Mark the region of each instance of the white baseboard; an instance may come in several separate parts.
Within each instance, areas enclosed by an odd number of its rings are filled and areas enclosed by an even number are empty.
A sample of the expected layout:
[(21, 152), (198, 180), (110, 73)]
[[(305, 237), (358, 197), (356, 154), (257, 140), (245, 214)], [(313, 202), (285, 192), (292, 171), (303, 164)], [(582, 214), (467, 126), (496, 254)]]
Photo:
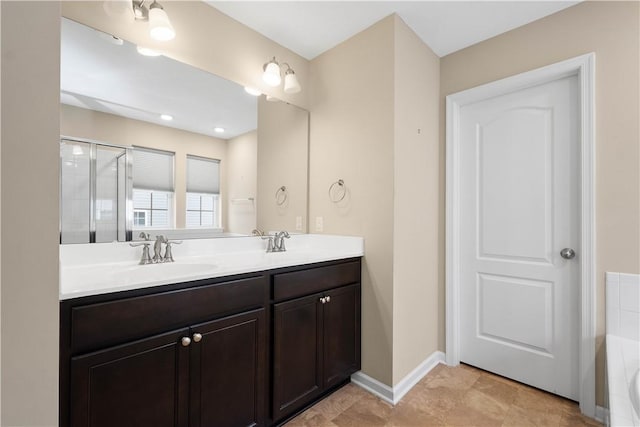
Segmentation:
[(397, 404), (407, 392), (435, 367), (440, 363), (445, 363), (445, 353), (437, 351), (432, 354), (407, 375), (395, 386), (391, 387), (359, 371), (351, 376), (351, 381), (355, 384), (393, 405)]
[(597, 421), (602, 423), (606, 426), (609, 426), (609, 410), (606, 408), (600, 406), (596, 406), (595, 417), (594, 417)]

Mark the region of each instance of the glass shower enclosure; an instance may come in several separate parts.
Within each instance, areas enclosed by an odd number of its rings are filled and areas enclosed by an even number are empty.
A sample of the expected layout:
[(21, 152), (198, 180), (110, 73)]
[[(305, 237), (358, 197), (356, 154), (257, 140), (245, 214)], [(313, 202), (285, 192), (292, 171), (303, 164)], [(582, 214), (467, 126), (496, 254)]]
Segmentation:
[(132, 240), (133, 211), (132, 198), (132, 148), (77, 138), (62, 137), (60, 141), (60, 243), (95, 243)]

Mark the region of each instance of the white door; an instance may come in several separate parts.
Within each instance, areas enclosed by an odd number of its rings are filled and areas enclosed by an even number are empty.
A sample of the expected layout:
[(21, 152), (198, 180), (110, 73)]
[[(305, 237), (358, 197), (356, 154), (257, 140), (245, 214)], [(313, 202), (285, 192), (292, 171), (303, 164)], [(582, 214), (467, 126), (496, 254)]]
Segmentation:
[(579, 105), (577, 76), (571, 76), (464, 106), (460, 110), (460, 312), (460, 357), (461, 361), (574, 400), (578, 399), (578, 367), (579, 253), (571, 260), (560, 255), (564, 248), (579, 248)]

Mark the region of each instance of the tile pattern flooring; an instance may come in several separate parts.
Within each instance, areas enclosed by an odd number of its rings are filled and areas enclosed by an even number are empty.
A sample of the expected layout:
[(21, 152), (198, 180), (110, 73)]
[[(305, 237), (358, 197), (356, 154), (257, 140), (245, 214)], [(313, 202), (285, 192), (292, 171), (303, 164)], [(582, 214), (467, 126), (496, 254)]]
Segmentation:
[(456, 426), (500, 426), (505, 427), (552, 426), (557, 427), (602, 426), (598, 422), (582, 416), (576, 403), (466, 365), (460, 365), (454, 368), (439, 364), (426, 376), (394, 407), (353, 384), (348, 384), (287, 423), (285, 427), (311, 427), (376, 426), (399, 427)]

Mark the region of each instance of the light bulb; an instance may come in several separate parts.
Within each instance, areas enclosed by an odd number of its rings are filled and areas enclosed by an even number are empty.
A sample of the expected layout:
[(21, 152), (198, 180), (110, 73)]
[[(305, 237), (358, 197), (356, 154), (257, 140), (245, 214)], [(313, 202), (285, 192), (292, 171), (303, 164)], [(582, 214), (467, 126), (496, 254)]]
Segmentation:
[(278, 86), (281, 82), (280, 68), (278, 64), (275, 60), (275, 57), (271, 61), (264, 65), (263, 80), (267, 85), (274, 87)]
[(172, 40), (175, 36), (175, 31), (172, 26), (166, 13), (161, 7), (160, 5), (155, 2), (150, 5), (149, 12), (149, 26), (150, 36), (154, 39), (160, 41), (165, 41)]

